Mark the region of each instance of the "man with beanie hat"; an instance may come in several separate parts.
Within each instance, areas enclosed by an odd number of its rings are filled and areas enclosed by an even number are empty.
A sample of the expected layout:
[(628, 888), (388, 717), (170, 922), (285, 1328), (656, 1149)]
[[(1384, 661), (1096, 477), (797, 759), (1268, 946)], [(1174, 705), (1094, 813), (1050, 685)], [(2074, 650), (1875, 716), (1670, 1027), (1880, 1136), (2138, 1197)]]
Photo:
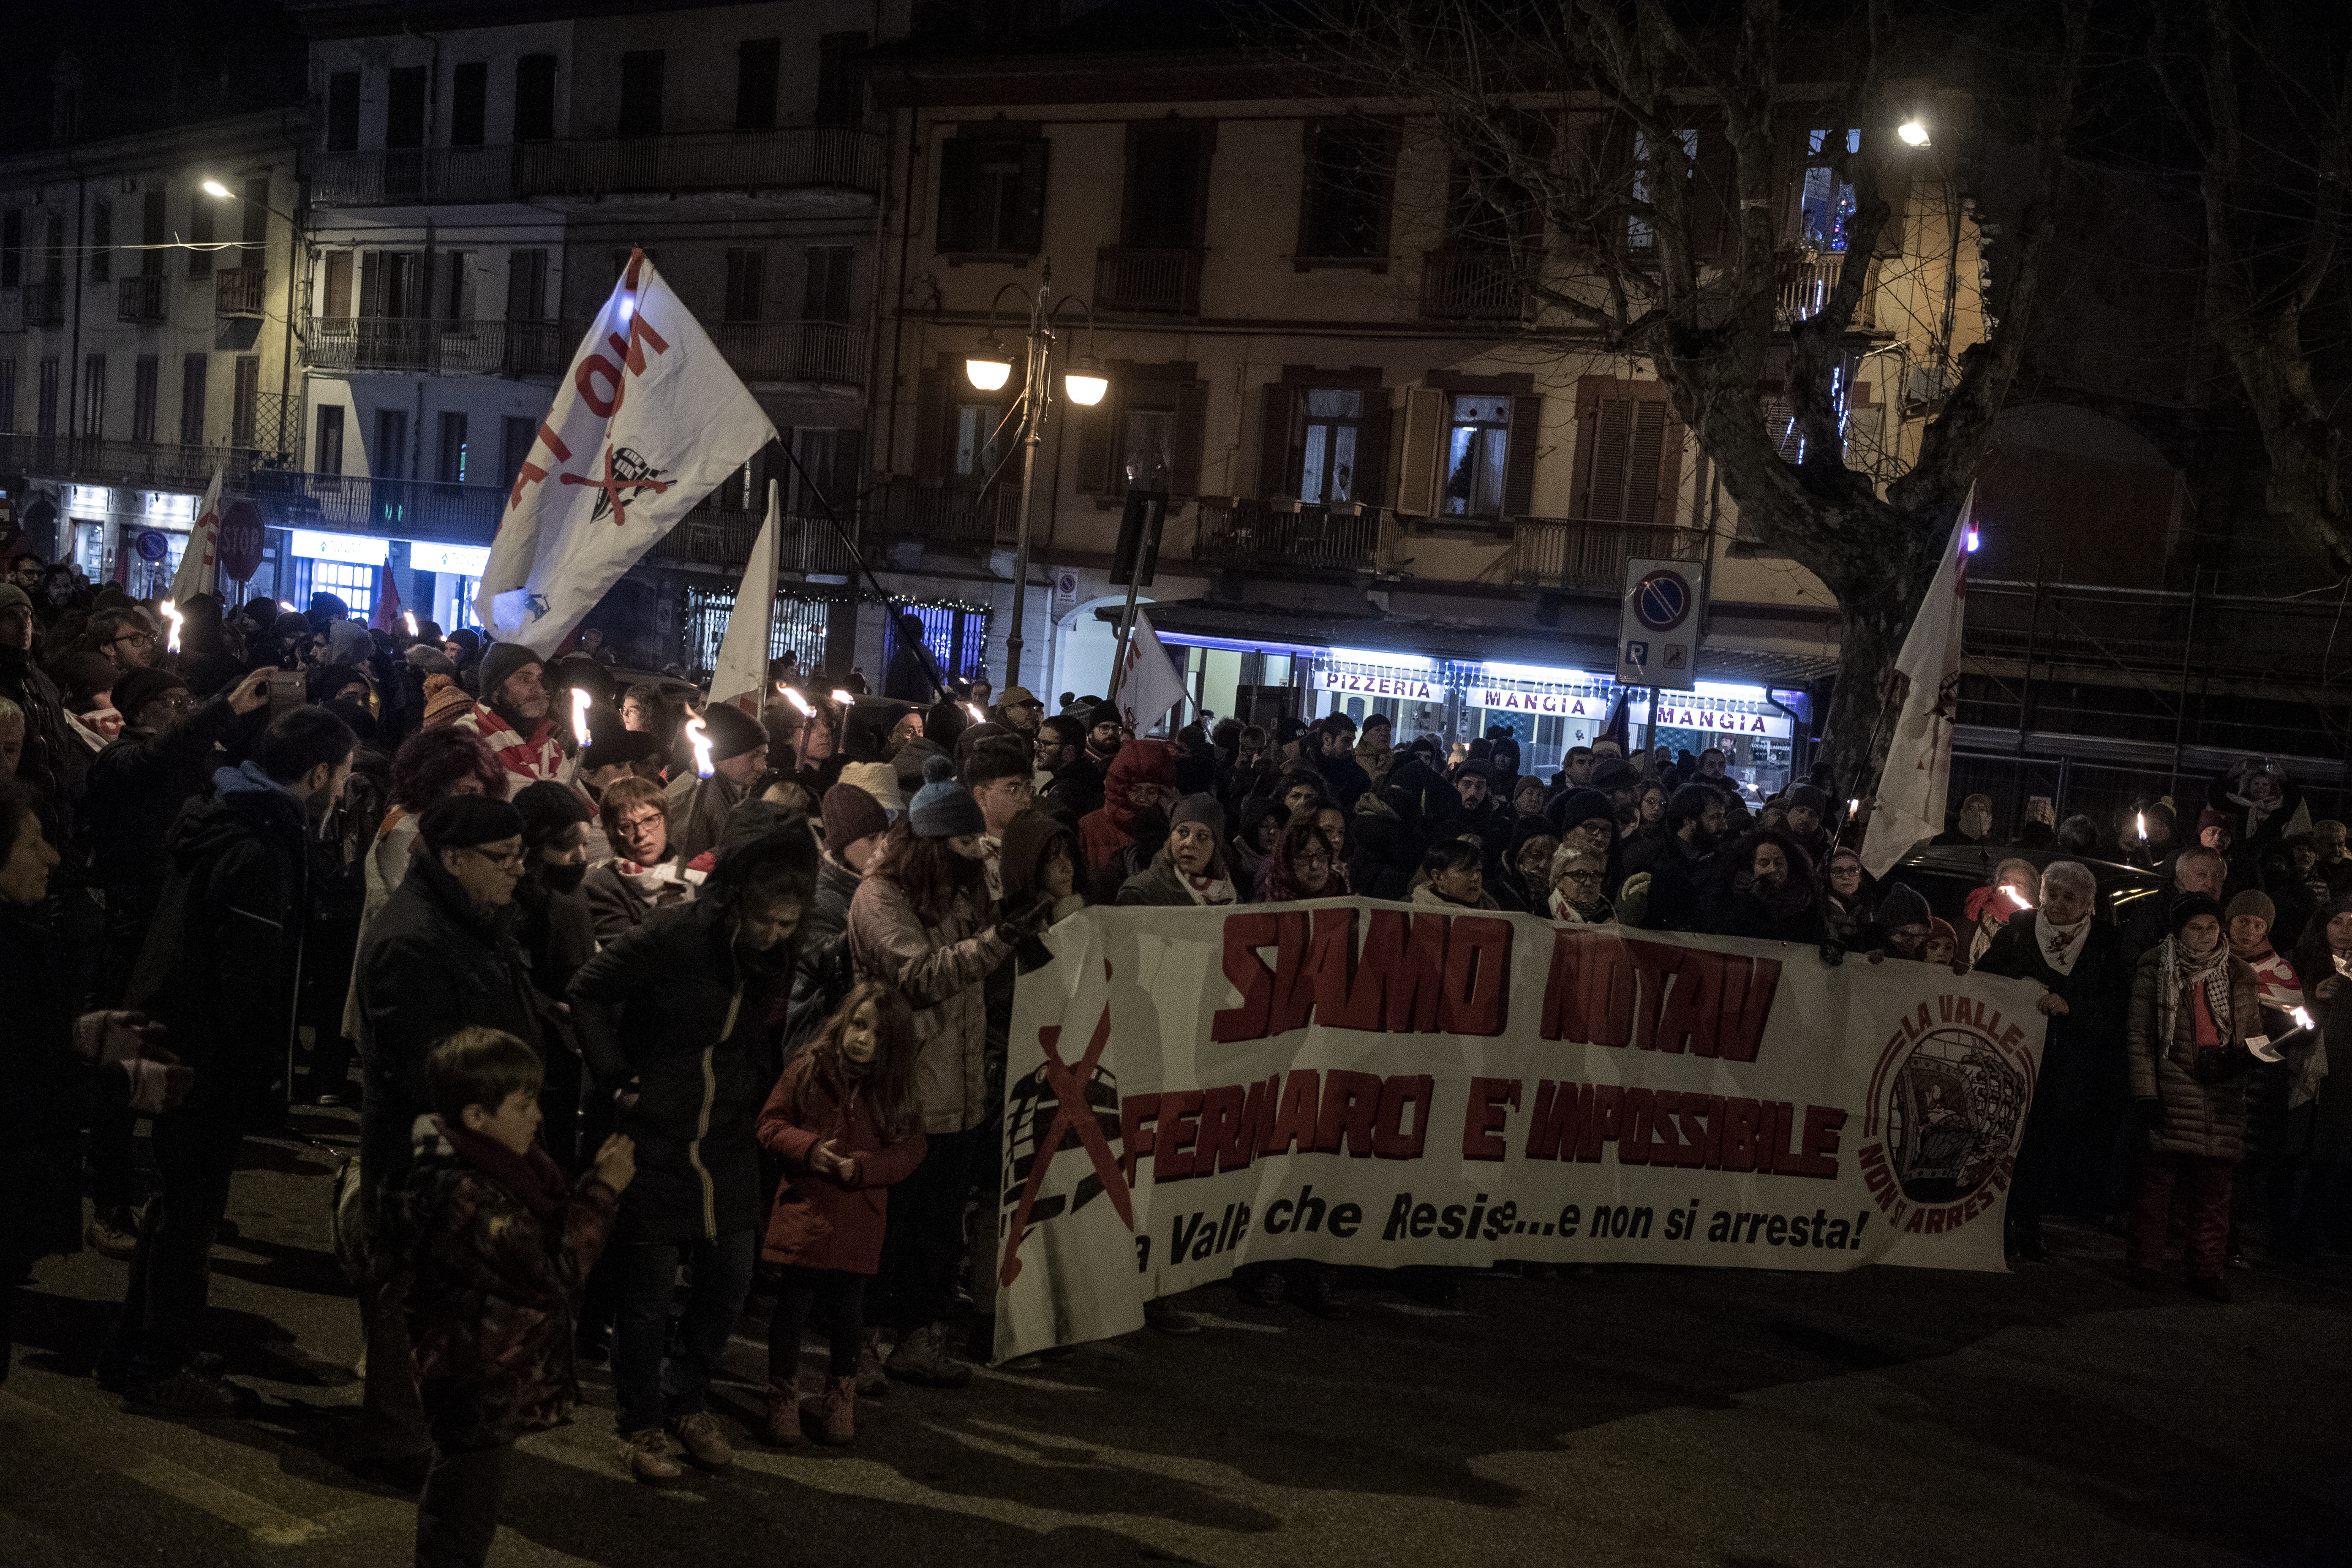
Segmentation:
[(419, 819), (419, 847), (405, 876), (370, 927), (354, 971), (363, 1079), (359, 1173), (362, 1260), (356, 1289), (368, 1350), (362, 1418), (379, 1458), (414, 1465), (429, 1447), (404, 1314), (409, 1271), (394, 1207), (412, 1167), (412, 1126), (434, 1109), (425, 1070), (432, 1046), (465, 1026), (480, 1026), (513, 1034), (544, 1053), (527, 962), (513, 937), (515, 891), (526, 870), (525, 818), (513, 804), (460, 794), (426, 805)]
[(1832, 846), (1828, 824), (1832, 809), (1828, 795), (1810, 783), (1790, 790), (1782, 828), (1802, 847), (1817, 865), (1825, 864)]
[[(798, 928), (814, 892), (818, 856), (814, 836), (801, 813), (755, 799), (731, 815), (700, 898), (657, 912), (589, 960), (570, 988), (584, 1059), (600, 1091), (630, 1094), (624, 1127), (637, 1142), (638, 1174), (622, 1196), (610, 1251), (621, 1291), (611, 1364), (618, 1406), (616, 1458), (626, 1474), (645, 1481), (677, 1478), (679, 1452), (707, 1469), (730, 1464), (733, 1450), (705, 1403), (751, 1280), (767, 1197), (753, 1123), (779, 1072), (776, 1027), (795, 967)], [(674, 1334), (671, 1321), (680, 1265), (690, 1268), (691, 1290)]]
[(730, 817), (767, 769), (768, 738), (766, 728), (731, 702), (712, 702), (700, 715), (709, 746), (713, 773), (706, 779), (685, 773), (668, 787), (673, 837), (683, 860), (689, 861), (717, 846), (724, 836)]
[(2132, 986), (2132, 969), (2118, 931), (2095, 915), (2096, 881), (2081, 863), (2059, 859), (2042, 868), (2037, 907), (2011, 913), (1977, 964), (1982, 972), (2037, 982), (2046, 989), (2037, 1006), (2047, 1019), (2042, 1062), (2021, 1148), (2007, 1214), (2009, 1247), (2024, 1260), (2040, 1261), (2045, 1254), (2041, 1220), (2051, 1210), (2100, 1217), (2114, 1210), (2105, 1184), (2125, 1103), (2125, 1032)]
[(538, 779), (569, 783), (573, 764), (564, 754), (562, 733), (556, 724), (541, 660), (527, 646), (518, 643), (494, 643), (483, 655), (478, 668), (480, 700), (451, 710), (427, 703), (426, 726), (447, 721), (475, 731), (499, 759), (508, 773), (509, 796)]
[(1931, 932), (1932, 914), (1925, 897), (1906, 883), (1889, 883), (1875, 912), (1883, 956), (1913, 961), (1924, 961), (1926, 943)]

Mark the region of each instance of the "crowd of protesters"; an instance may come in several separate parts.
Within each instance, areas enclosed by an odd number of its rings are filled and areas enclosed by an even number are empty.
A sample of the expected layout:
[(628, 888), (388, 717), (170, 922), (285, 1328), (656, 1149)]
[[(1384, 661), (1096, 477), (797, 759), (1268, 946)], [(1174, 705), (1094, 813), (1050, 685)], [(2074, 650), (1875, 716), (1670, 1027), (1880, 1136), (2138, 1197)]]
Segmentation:
[[(704, 704), (658, 682), (621, 686), (592, 637), (558, 658), (425, 625), (400, 634), (360, 626), (339, 601), (183, 604), (178, 639), (120, 590), (60, 595), (0, 584), (0, 950), (17, 1020), (1, 1147), (16, 1184), (0, 1235), (9, 1293), (36, 1258), (86, 1245), (130, 1264), (121, 1310), (94, 1374), (140, 1412), (227, 1417), (244, 1404), (207, 1346), (206, 1256), (226, 1221), (238, 1144), (306, 1105), (358, 1107), (360, 1152), (336, 1178), (337, 1239), (366, 1344), (363, 1421), (375, 1453), (420, 1479), (419, 1562), (481, 1561), (515, 1437), (564, 1418), (582, 1359), (611, 1363), (620, 1470), (651, 1482), (730, 1462), (730, 1432), (708, 1402), (730, 1332), (755, 1295), (771, 1302), (764, 1443), (853, 1442), (857, 1405), (899, 1382), (961, 1388), (989, 1335), (995, 1181), (1014, 977), (1046, 960), (1039, 933), (1089, 904), (1224, 906), (1345, 898), (1802, 944), (1826, 961), (1974, 966), (2041, 983), (2050, 1036), (2008, 1212), (2015, 1254), (2039, 1259), (2045, 1215), (2104, 1217), (2127, 1230), (2135, 1282), (2154, 1287), (2177, 1209), (2195, 1288), (2225, 1300), (2231, 1258), (2309, 1258), (2341, 1241), (2352, 1184), (2352, 868), (2341, 824), (2309, 824), (2291, 784), (2259, 768), (2218, 782), (2188, 847), (2168, 807), (2149, 803), (2118, 838), (2036, 808), (2004, 856), (1982, 796), (1964, 802), (1947, 840), (1980, 848), (1989, 872), (1951, 921), (1906, 880), (1867, 876), (1831, 792), (1813, 783), (1755, 802), (1708, 752), (1575, 746), (1549, 777), (1525, 770), (1514, 738), (1398, 743), (1381, 715), (1138, 739), (1111, 705), (1066, 694), (1057, 713), (1024, 689), (916, 698), (921, 674), (894, 660), (884, 697), (842, 704), (787, 667), (771, 689)], [(1246, 1269), (1236, 1286), (1252, 1301), (1345, 1317), (1337, 1269), (1298, 1263)], [(2091, 860), (2147, 866), (2165, 880), (2115, 923)], [(1447, 1271), (1405, 1270), (1404, 1288), (1443, 1300)], [(1153, 1302), (1150, 1326), (1181, 1336), (1195, 1321)], [(823, 1374), (803, 1378), (805, 1330), (824, 1339)]]

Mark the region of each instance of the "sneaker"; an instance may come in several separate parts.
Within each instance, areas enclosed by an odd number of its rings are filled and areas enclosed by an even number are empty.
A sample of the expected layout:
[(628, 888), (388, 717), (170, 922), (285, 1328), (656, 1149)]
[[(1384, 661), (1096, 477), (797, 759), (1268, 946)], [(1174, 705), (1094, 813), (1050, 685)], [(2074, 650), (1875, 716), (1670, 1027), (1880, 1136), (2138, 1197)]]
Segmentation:
[(1192, 1315), (1163, 1300), (1154, 1299), (1144, 1303), (1144, 1314), (1147, 1326), (1159, 1332), (1172, 1336), (1186, 1336), (1201, 1332), (1201, 1324)]
[(972, 1367), (951, 1357), (946, 1350), (947, 1330), (944, 1324), (934, 1322), (903, 1335), (884, 1366), (889, 1377), (924, 1386), (951, 1389), (962, 1389), (971, 1382)]
[(722, 1468), (731, 1464), (734, 1456), (717, 1418), (705, 1409), (672, 1418), (667, 1430), (694, 1463), (707, 1468)]
[(130, 1410), (145, 1415), (193, 1417), (223, 1417), (236, 1415), (241, 1399), (237, 1389), (193, 1367), (184, 1367), (164, 1378), (125, 1382), (124, 1390)]
[(617, 1443), (617, 1458), (624, 1470), (634, 1479), (643, 1481), (676, 1479), (685, 1472), (672, 1456), (677, 1451), (668, 1434), (658, 1428), (649, 1427), (635, 1433), (623, 1436)]
[(869, 1327), (863, 1331), (856, 1378), (856, 1392), (862, 1397), (876, 1397), (887, 1394), (890, 1385), (880, 1347), (880, 1329)]
[(2189, 1288), (2192, 1292), (2210, 1301), (2225, 1304), (2231, 1302), (2234, 1298), (2226, 1280), (2219, 1277), (2201, 1277), (2189, 1280)]
[(100, 1211), (94, 1215), (86, 1229), (84, 1240), (90, 1249), (108, 1258), (127, 1261), (134, 1256), (138, 1240), (135, 1225), (127, 1210)]
[(855, 1432), (854, 1419), (856, 1394), (855, 1376), (828, 1378), (822, 1399), (819, 1413), (820, 1440), (830, 1446), (845, 1446), (854, 1441)]

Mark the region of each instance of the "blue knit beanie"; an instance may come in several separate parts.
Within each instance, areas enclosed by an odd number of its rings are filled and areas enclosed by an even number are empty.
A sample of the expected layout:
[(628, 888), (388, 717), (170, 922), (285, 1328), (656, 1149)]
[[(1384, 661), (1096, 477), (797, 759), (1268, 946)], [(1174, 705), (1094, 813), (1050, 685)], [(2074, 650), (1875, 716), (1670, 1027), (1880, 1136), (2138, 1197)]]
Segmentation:
[(915, 795), (908, 814), (913, 834), (925, 838), (942, 838), (985, 833), (984, 815), (971, 793), (954, 780), (954, 763), (946, 755), (934, 755), (925, 760), (923, 786)]

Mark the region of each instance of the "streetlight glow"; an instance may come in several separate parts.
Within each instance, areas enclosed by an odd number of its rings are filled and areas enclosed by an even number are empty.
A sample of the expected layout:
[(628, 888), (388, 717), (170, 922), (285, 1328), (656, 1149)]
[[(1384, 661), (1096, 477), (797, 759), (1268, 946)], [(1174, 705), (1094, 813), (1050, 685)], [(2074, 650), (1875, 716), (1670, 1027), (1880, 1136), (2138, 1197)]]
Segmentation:
[(1108, 384), (1098, 362), (1091, 353), (1076, 358), (1065, 376), (1066, 392), (1072, 402), (1084, 406), (1093, 406), (1098, 404), (1107, 393)]
[(233, 193), (218, 181), (209, 179), (203, 182), (201, 187), (205, 193), (215, 198), (226, 199), (231, 197)]
[(1009, 359), (988, 353), (976, 353), (966, 358), (965, 367), (968, 379), (975, 388), (984, 391), (995, 391), (1003, 387), (1009, 380), (1012, 366)]
[(1897, 127), (1896, 133), (1901, 141), (1913, 147), (1927, 147), (1930, 143), (1930, 134), (1926, 125), (1918, 120), (1914, 119), (1906, 121)]

